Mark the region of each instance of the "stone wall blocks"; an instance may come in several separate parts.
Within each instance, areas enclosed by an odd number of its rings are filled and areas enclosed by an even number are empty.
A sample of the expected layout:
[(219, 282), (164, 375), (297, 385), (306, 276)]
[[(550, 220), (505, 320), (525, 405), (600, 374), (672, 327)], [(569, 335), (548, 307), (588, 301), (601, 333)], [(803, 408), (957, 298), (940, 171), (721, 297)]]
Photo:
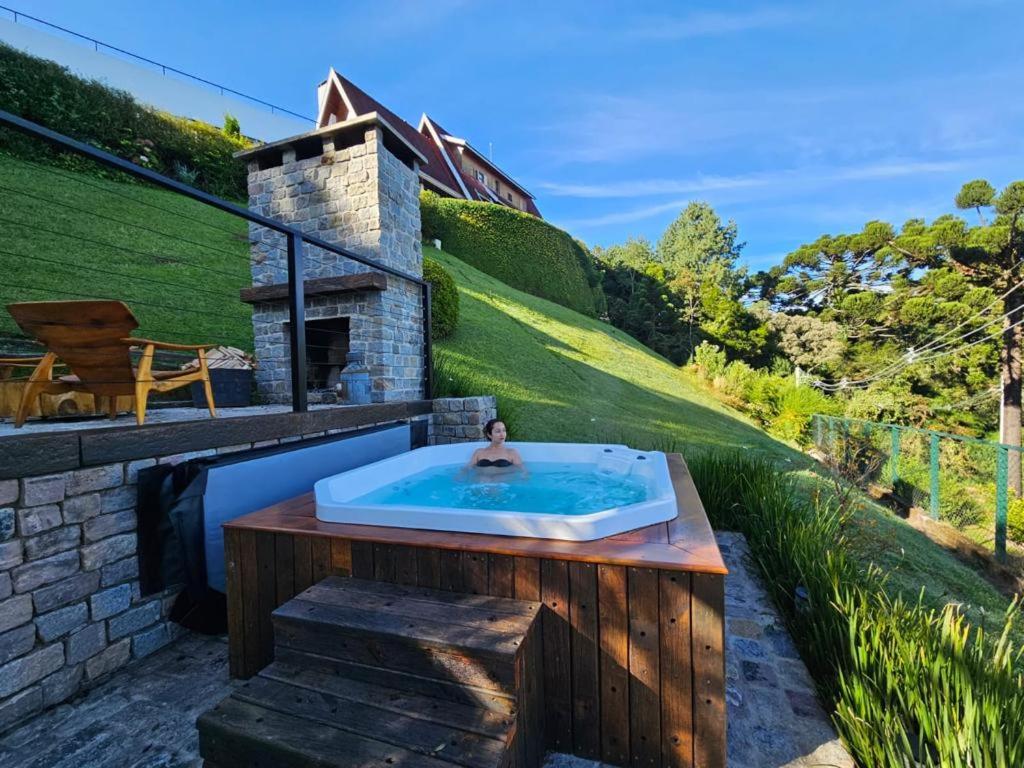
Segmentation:
[(45, 643), (52, 642), (74, 630), (84, 626), (88, 620), (88, 611), (86, 604), (82, 602), (41, 615), (36, 617), (35, 621), (36, 629), (41, 640)]
[(132, 555), (121, 560), (105, 566), (101, 570), (101, 582), (100, 586), (104, 588), (118, 584), (118, 583), (138, 578), (139, 573), (138, 568), (138, 559)]
[(28, 623), (0, 634), (0, 666), (31, 651), (35, 645), (36, 636), (35, 625)]
[(15, 479), (0, 481), (0, 505), (13, 504), (19, 499), (19, 481)]
[(107, 646), (106, 627), (104, 622), (98, 622), (87, 626), (72, 634), (65, 640), (65, 654), (66, 664), (77, 664), (90, 658), (104, 650)]
[(81, 540), (81, 529), (77, 524), (56, 529), (24, 540), (24, 549), (26, 558), (31, 561), (41, 559), (77, 547)]
[(42, 709), (44, 697), (40, 686), (36, 686), (21, 692), (0, 704), (0, 732), (5, 730), (33, 715)]
[(128, 509), (118, 512), (101, 515), (86, 521), (83, 527), (85, 541), (94, 542), (107, 537), (135, 529), (137, 522), (137, 517), (134, 509)]
[(125, 465), (125, 476), (124, 480), (125, 484), (136, 484), (138, 480), (138, 473), (142, 470), (156, 465), (156, 458), (149, 458), (130, 462)]
[(23, 545), (21, 539), (15, 539), (7, 542), (0, 543), (0, 571), (12, 568), (23, 562)]
[(40, 587), (56, 582), (73, 575), (79, 571), (79, 553), (73, 549), (45, 558), (22, 564), (14, 568), (12, 572), (12, 580), (15, 592), (20, 594), (33, 591)]
[(67, 485), (66, 491), (68, 496), (75, 496), (92, 491), (104, 490), (122, 485), (124, 480), (124, 473), (122, 464), (113, 464), (104, 466), (92, 467), (71, 472)]
[(63, 503), (63, 514), (65, 523), (79, 523), (101, 513), (101, 498), (99, 493), (90, 493), (84, 495), (71, 498)]
[(0, 698), (6, 697), (30, 686), (63, 666), (64, 660), (63, 645), (55, 644), (43, 648), (0, 667)]
[(22, 482), (21, 495), (22, 505), (27, 507), (48, 504), (63, 501), (66, 490), (66, 474), (61, 474), (54, 475), (24, 478)]
[(139, 631), (160, 620), (160, 611), (161, 605), (159, 600), (152, 600), (108, 620), (108, 636), (111, 642), (118, 639)]
[(85, 661), (85, 677), (90, 683), (108, 674), (125, 665), (130, 657), (130, 638), (126, 638), (110, 646), (102, 652)]
[(98, 589), (101, 575), (97, 572), (81, 572), (71, 577), (34, 591), (31, 596), (37, 613), (44, 613), (86, 598)]
[(64, 701), (72, 696), (79, 688), (83, 674), (82, 664), (64, 668), (43, 679), (40, 686), (42, 690), (43, 706), (48, 707)]
[(13, 507), (0, 508), (0, 541), (5, 541), (13, 538), (16, 530), (16, 515)]
[(134, 554), (137, 546), (137, 538), (134, 532), (111, 537), (92, 544), (86, 545), (81, 548), (81, 562), (83, 570), (93, 570)]
[(37, 507), (31, 507), (19, 510), (17, 514), (19, 535), (23, 537), (29, 537), (60, 526), (62, 522), (61, 509), (59, 505), (54, 504)]
[(130, 584), (123, 584), (92, 595), (89, 600), (92, 620), (97, 621), (113, 616), (126, 610), (130, 607), (132, 600), (132, 590)]
[(0, 632), (4, 632), (31, 621), (32, 617), (32, 601), (30, 595), (19, 595), (0, 602)]

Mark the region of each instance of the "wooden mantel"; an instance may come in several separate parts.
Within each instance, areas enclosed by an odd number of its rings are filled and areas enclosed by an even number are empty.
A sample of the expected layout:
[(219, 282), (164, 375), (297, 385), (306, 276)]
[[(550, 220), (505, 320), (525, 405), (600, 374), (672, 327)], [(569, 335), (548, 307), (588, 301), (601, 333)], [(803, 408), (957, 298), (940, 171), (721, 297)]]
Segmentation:
[[(306, 296), (332, 295), (365, 291), (385, 291), (388, 286), (387, 275), (373, 272), (365, 272), (349, 275), (309, 279), (304, 281), (304, 292)], [(288, 298), (288, 283), (266, 285), (240, 289), (241, 302), (252, 304), (261, 302), (282, 301)]]

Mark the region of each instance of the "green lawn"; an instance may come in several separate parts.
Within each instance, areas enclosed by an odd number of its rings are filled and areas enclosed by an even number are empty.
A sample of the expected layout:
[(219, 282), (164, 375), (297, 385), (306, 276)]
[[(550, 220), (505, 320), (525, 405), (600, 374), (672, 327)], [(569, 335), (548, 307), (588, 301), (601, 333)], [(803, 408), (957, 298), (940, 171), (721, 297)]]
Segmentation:
[[(167, 341), (228, 344), (252, 350), (251, 308), (239, 301), (238, 289), (250, 285), (246, 222), (173, 193), (138, 184), (119, 182), (18, 160), (0, 154), (0, 273), (0, 306), (19, 301), (62, 299), (108, 298), (126, 301), (142, 324), (139, 334)], [(6, 313), (0, 313), (0, 353), (19, 347), (19, 331)]]
[[(517, 291), (445, 253), (426, 247), (424, 253), (440, 261), (458, 282), (460, 297), (460, 323), (454, 336), (436, 346), (442, 365), (454, 369), (457, 381), (479, 393), (497, 393), (511, 423), (513, 438), (545, 441), (630, 440), (656, 447), (674, 441), (686, 453), (713, 447), (745, 449), (769, 455), (784, 469), (797, 474), (804, 493), (831, 495), (831, 484), (818, 475), (818, 465), (798, 450), (770, 436), (738, 412), (718, 402), (677, 367), (613, 327), (537, 297)], [(888, 574), (891, 588), (914, 599), (923, 587), (928, 603), (938, 606), (951, 601), (962, 602), (971, 620), (991, 626), (989, 618), (998, 622), (1009, 603), (990, 584), (898, 518), (861, 496), (850, 527), (853, 543), (864, 562), (874, 562)]]

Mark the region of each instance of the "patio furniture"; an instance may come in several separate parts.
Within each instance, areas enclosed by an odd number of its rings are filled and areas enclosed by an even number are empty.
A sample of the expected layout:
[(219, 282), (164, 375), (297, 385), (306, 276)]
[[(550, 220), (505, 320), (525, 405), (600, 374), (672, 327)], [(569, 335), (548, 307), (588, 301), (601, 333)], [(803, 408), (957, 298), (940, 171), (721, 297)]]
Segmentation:
[[(48, 351), (39, 361), (25, 386), (15, 417), (15, 427), (23, 426), (33, 402), (42, 394), (59, 394), (67, 392), (86, 392), (96, 396), (97, 408), (105, 408), (112, 419), (117, 417), (117, 396), (133, 397), (137, 423), (144, 424), (149, 392), (165, 392), (189, 385), (196, 380), (204, 383), (210, 415), (216, 416), (205, 352), (212, 344), (175, 344), (131, 337), (131, 333), (140, 325), (124, 302), (109, 300), (72, 301), (25, 302), (7, 305), (8, 312), (23, 331), (44, 344)], [(153, 370), (155, 352), (159, 350), (195, 351), (199, 366), (181, 370)], [(53, 367), (64, 364), (71, 373), (54, 378)], [(133, 347), (141, 347), (141, 355), (136, 369), (130, 354)]]

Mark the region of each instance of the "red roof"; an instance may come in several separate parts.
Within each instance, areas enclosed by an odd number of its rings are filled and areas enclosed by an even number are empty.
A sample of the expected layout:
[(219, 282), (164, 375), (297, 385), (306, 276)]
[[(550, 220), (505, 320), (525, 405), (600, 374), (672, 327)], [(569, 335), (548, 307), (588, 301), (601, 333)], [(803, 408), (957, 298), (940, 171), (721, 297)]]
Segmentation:
[(458, 192), (460, 187), (441, 156), (436, 143), (424, 136), (415, 128), (340, 74), (335, 73), (345, 92), (356, 115), (362, 115), (375, 111), (389, 123), (411, 144), (427, 157), (427, 164), (421, 169), (424, 173), (442, 185)]
[[(472, 198), (492, 203), (497, 195), (492, 196), (484, 185), (471, 176), (462, 172), (460, 166), (442, 137), (450, 134), (431, 118), (427, 118), (437, 132), (441, 145), (412, 126), (346, 78), (335, 72), (356, 116), (376, 112), (427, 158), (427, 164), (421, 168), (422, 173), (440, 185), (458, 193), (467, 188)], [(540, 218), (540, 213), (532, 197), (527, 192), (524, 196), (528, 212)], [(502, 172), (502, 176), (513, 186), (526, 193), (519, 184)], [(500, 172), (489, 160), (488, 165)]]

